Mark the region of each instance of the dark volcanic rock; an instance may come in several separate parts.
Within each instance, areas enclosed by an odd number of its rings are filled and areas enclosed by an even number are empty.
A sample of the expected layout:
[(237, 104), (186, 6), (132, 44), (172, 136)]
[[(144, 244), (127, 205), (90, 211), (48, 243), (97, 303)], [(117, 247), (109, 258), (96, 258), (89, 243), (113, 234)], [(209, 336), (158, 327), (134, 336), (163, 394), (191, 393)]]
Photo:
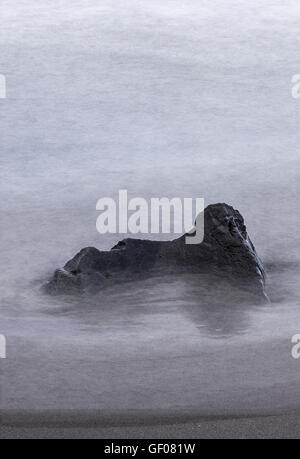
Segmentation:
[(47, 292), (54, 294), (78, 291), (92, 291), (117, 282), (130, 281), (152, 276), (160, 276), (164, 274), (185, 273), (199, 273), (199, 282), (201, 282), (201, 273), (216, 275), (228, 280), (229, 286), (244, 290), (251, 299), (267, 299), (264, 291), (265, 281), (265, 273), (264, 268), (248, 235), (243, 218), (239, 212), (227, 204), (215, 204), (207, 207), (204, 212), (205, 231), (204, 240), (201, 244), (186, 244), (185, 235), (173, 241), (154, 241), (134, 239), (126, 239), (120, 242), (108, 252), (89, 247), (82, 250), (61, 269), (57, 270), (52, 278), (45, 287)]

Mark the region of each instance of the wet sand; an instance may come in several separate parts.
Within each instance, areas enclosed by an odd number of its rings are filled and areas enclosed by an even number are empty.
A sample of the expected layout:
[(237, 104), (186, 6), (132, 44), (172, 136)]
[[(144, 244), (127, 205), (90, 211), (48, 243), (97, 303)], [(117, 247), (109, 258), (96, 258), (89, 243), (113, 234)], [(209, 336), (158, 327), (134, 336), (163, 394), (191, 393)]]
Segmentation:
[(108, 426), (98, 425), (92, 417), (88, 426), (86, 414), (81, 418), (79, 414), (77, 420), (80, 425), (75, 425), (60, 423), (54, 425), (46, 415), (39, 417), (39, 425), (33, 425), (32, 420), (26, 425), (25, 418), (19, 426), (5, 425), (0, 428), (0, 439), (7, 439), (224, 439), (228, 438), (237, 439), (300, 439), (300, 413), (289, 414), (239, 417), (232, 416), (220, 418), (215, 417), (207, 418), (196, 418), (188, 422), (177, 419), (176, 423), (164, 423), (165, 419), (148, 424), (143, 422), (138, 425), (115, 425), (115, 421), (108, 423)]

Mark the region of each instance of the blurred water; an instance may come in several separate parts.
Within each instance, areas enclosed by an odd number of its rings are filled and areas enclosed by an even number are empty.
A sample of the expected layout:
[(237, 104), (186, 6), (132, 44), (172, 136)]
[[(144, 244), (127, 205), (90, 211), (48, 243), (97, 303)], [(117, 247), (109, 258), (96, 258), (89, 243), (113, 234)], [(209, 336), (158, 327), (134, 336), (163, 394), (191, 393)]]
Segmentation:
[(275, 304), (260, 309), (218, 304), (206, 304), (197, 279), (190, 276), (143, 283), (89, 299), (47, 298), (39, 293), (39, 284), (83, 246), (111, 247), (121, 237), (97, 235), (95, 202), (102, 196), (116, 196), (120, 188), (127, 188), (131, 197), (204, 197), (207, 204), (220, 201), (235, 205), (245, 216), (250, 234), (265, 263), (298, 262), (299, 131), (300, 103), (291, 97), (291, 77), (300, 70), (299, 45), (299, 3), (295, 0), (266, 0), (262, 8), (260, 1), (167, 0), (163, 2), (142, 0), (96, 1), (1, 0), (0, 73), (6, 74), (8, 98), (0, 101), (1, 117), (0, 190), (1, 194), (0, 251), (2, 257), (0, 331), (8, 336), (8, 360), (2, 363), (2, 407), (15, 409), (72, 408), (180, 408), (191, 406), (209, 410), (289, 407), (299, 400), (298, 382), (299, 364), (290, 358), (290, 338), (299, 331), (299, 296), (297, 264), (281, 265), (270, 274), (269, 289)]

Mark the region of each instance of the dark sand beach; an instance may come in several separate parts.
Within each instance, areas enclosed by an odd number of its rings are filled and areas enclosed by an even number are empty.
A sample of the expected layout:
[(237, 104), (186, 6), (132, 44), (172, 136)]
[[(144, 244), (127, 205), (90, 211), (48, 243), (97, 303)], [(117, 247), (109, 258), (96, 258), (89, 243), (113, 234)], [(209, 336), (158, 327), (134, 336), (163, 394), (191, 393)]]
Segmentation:
[(94, 416), (77, 413), (76, 420), (71, 421), (72, 416), (65, 414), (56, 415), (57, 422), (52, 417), (46, 414), (35, 417), (19, 415), (17, 425), (12, 421), (0, 428), (0, 439), (130, 439), (212, 439), (300, 439), (300, 413), (291, 413), (289, 414), (253, 416), (196, 417), (189, 421), (182, 415), (176, 419), (171, 415), (169, 420), (163, 415), (160, 420), (158, 415), (153, 419), (145, 422), (144, 418), (136, 420), (136, 426), (133, 419), (124, 419), (121, 423), (119, 417), (112, 415), (110, 421), (107, 417), (103, 423)]

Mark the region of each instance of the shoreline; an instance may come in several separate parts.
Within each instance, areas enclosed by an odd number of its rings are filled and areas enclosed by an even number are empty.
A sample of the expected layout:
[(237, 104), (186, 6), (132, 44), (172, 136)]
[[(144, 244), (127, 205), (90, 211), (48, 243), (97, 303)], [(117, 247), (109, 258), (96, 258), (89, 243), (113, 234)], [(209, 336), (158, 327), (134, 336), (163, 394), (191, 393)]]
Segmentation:
[(121, 417), (116, 418), (113, 414), (97, 417), (95, 412), (92, 416), (84, 412), (68, 413), (64, 412), (48, 413), (18, 413), (12, 414), (1, 414), (0, 439), (48, 438), (89, 439), (185, 439), (252, 438), (300, 438), (300, 412), (269, 414), (228, 415), (214, 416), (198, 416), (191, 414), (189, 420), (184, 412), (180, 419), (179, 412), (172, 422), (170, 415), (156, 413), (149, 417), (133, 417), (133, 414), (125, 414)]

